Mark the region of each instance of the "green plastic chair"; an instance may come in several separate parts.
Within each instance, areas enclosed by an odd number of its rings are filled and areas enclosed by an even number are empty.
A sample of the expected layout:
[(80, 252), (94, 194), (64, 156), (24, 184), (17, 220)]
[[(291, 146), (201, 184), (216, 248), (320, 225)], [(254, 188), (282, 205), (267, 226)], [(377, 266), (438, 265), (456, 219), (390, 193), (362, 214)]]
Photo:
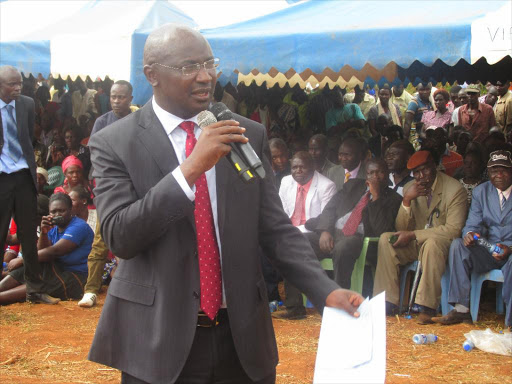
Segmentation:
[[(359, 257), (356, 261), (351, 277), (351, 285), (350, 289), (359, 293), (362, 294), (363, 283), (364, 275), (364, 270), (366, 265), (366, 257), (368, 249), (370, 242), (379, 242), (379, 237), (365, 237), (364, 240), (362, 249)], [(370, 265), (374, 278), (375, 276), (375, 266)]]
[[(366, 258), (368, 247), (370, 242), (378, 242), (380, 237), (365, 237), (363, 242), (363, 246), (359, 257), (356, 261), (351, 277), (351, 285), (350, 289), (357, 292), (361, 294), (363, 285), (364, 274), (364, 270), (366, 263)], [(323, 269), (333, 271), (333, 262), (331, 258), (321, 259), (320, 263)], [(306, 308), (310, 308), (313, 306), (309, 302), (306, 296), (303, 293), (303, 303)], [(371, 269), (372, 267), (373, 276), (375, 276), (375, 266), (370, 265)]]

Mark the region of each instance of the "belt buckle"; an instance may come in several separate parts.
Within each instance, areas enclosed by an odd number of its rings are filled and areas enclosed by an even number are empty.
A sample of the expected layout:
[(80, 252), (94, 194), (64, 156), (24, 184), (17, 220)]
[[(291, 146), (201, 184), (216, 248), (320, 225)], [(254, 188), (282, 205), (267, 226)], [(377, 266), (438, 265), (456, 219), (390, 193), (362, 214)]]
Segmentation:
[[(208, 316), (204, 313), (198, 313), (198, 317), (205, 317), (209, 320), (213, 322), (212, 323), (207, 325), (197, 323), (197, 327), (210, 328), (219, 325), (218, 317), (218, 313), (215, 317), (214, 320), (210, 320)], [(216, 323), (213, 323), (214, 322)]]

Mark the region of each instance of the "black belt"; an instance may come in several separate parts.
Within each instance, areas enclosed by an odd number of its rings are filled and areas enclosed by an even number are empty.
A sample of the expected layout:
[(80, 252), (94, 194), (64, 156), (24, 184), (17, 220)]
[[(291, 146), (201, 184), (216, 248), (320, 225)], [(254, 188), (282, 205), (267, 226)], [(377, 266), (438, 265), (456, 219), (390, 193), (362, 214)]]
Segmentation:
[(211, 319), (203, 312), (202, 311), (198, 313), (197, 327), (203, 327), (208, 328), (215, 327), (226, 322), (227, 322), (228, 318), (227, 309), (223, 308), (221, 308), (216, 315), (213, 320)]

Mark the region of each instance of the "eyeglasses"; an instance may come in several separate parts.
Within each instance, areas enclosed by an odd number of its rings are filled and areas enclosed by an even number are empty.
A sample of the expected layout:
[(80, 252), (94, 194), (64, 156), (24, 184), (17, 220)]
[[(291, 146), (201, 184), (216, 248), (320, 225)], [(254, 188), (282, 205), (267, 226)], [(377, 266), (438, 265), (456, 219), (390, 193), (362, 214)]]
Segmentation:
[(202, 67), (207, 71), (211, 71), (216, 70), (214, 69), (218, 67), (220, 59), (216, 58), (204, 62), (204, 63), (200, 64), (198, 63), (185, 66), (180, 68), (169, 66), (162, 64), (156, 62), (151, 65), (155, 64), (169, 69), (172, 69), (181, 71), (183, 76), (194, 76), (198, 74)]

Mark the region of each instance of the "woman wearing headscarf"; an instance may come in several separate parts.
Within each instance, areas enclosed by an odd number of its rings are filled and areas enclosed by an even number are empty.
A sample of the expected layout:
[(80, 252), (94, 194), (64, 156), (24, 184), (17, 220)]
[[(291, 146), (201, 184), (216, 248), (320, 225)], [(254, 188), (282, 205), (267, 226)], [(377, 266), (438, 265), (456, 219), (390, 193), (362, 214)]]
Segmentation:
[(92, 191), (92, 187), (84, 176), (84, 168), (82, 162), (75, 156), (72, 155), (65, 158), (62, 163), (62, 167), (65, 178), (63, 185), (55, 188), (54, 193), (62, 193), (69, 194), (73, 188), (80, 185), (84, 187), (88, 190), (90, 197), (91, 201), (88, 207), (90, 209), (95, 209), (95, 206), (91, 203), (94, 196)]

